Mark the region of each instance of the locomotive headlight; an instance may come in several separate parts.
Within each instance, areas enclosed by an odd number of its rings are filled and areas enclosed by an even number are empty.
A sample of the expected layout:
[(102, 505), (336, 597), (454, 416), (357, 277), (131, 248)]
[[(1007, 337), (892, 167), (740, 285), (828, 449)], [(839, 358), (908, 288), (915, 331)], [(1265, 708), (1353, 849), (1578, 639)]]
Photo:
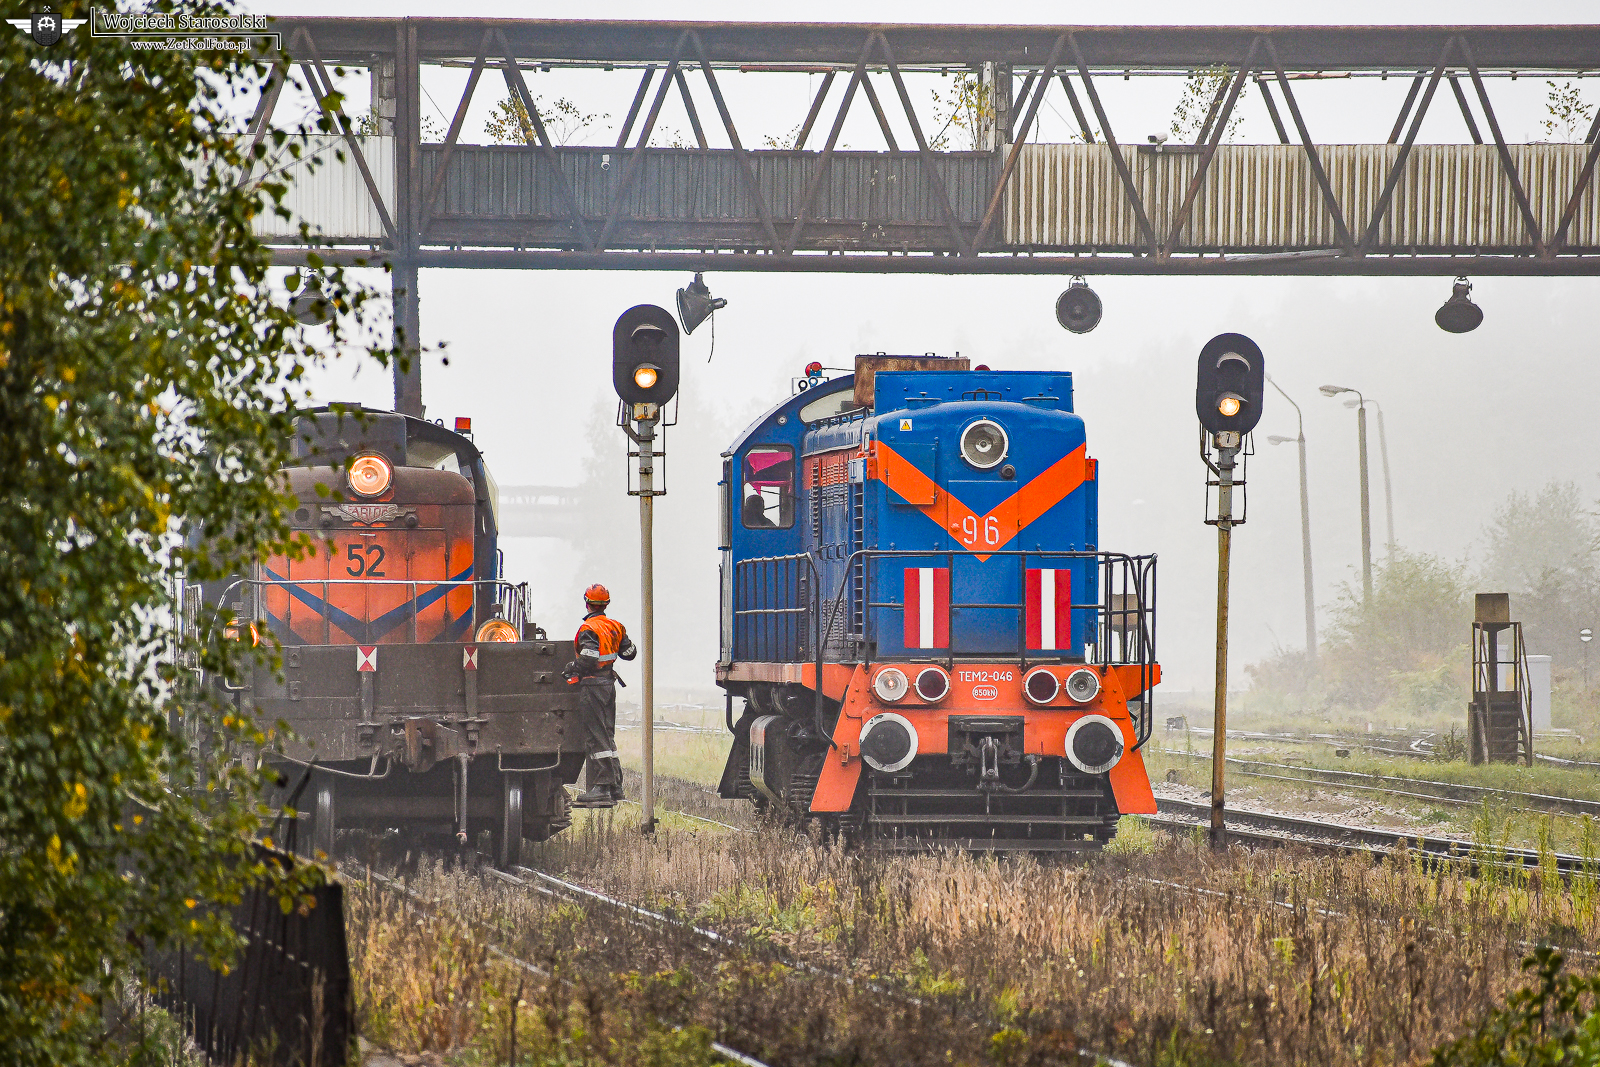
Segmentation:
[(641, 389), (648, 390), (655, 386), (659, 377), (659, 368), (648, 363), (637, 366), (633, 376), (635, 384)]
[(974, 467), (984, 471), (1000, 464), (1007, 454), (1008, 438), (1002, 427), (991, 420), (982, 419), (971, 424), (963, 431), (960, 442), (961, 453), (964, 460)]
[(879, 671), (873, 679), (872, 690), (879, 700), (888, 703), (896, 703), (905, 697), (910, 687), (907, 677), (903, 671), (898, 668), (890, 667)]
[(1232, 417), (1237, 415), (1241, 409), (1242, 399), (1234, 393), (1223, 393), (1218, 401), (1217, 406), (1218, 413), (1225, 417)]
[(368, 454), (359, 456), (353, 460), (349, 468), (348, 478), (351, 489), (359, 495), (369, 497), (380, 495), (388, 489), (392, 480), (392, 468), (388, 461), (379, 455)]
[(1086, 668), (1081, 668), (1072, 672), (1067, 678), (1066, 689), (1068, 697), (1078, 703), (1086, 703), (1092, 700), (1099, 694), (1101, 687), (1099, 676), (1093, 671)]
[(1075, 768), (1086, 774), (1100, 774), (1109, 770), (1119, 762), (1124, 752), (1123, 734), (1115, 722), (1103, 715), (1088, 715), (1078, 720), (1068, 729), (1065, 739), (1065, 755)]
[(902, 770), (912, 762), (918, 751), (917, 733), (913, 725), (901, 715), (889, 711), (875, 715), (863, 724), (859, 739), (861, 755), (864, 761), (877, 771), (890, 773)]
[(480, 626), (476, 633), (475, 640), (479, 642), (518, 642), (520, 638), (515, 627), (508, 621), (501, 619), (490, 619)]

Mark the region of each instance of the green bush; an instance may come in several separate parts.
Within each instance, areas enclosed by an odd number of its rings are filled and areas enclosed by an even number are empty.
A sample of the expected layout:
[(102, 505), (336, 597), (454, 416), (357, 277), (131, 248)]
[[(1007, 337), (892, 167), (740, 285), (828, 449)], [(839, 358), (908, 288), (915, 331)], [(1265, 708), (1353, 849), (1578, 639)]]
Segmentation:
[(1600, 973), (1588, 975), (1563, 974), (1565, 959), (1557, 949), (1541, 947), (1523, 961), (1523, 970), (1533, 974), (1536, 984), (1514, 991), (1507, 998), (1506, 1006), (1491, 1013), (1471, 1033), (1435, 1051), (1432, 1061), (1435, 1067), (1589, 1067), (1600, 1063), (1600, 1013), (1595, 1012), (1596, 997), (1600, 995)]

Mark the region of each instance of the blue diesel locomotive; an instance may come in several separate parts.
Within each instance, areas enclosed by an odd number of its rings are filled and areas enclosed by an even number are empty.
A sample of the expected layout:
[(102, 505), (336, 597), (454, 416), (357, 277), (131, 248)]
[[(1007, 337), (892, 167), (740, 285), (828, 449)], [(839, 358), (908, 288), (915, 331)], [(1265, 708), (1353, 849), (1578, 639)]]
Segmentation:
[[(1152, 732), (1151, 690), (1160, 677), (1155, 657), (1155, 558), (1099, 550), (1096, 460), (1089, 457), (1069, 373), (971, 369), (963, 358), (858, 356), (854, 373), (827, 380), (814, 363), (791, 396), (759, 418), (724, 454), (721, 488), (721, 642), (716, 678), (727, 694), (731, 748), (719, 792), (887, 849), (949, 844), (967, 848), (1066, 851), (1098, 848), (1114, 835), (1120, 814), (1156, 811), (1140, 748)], [(733, 720), (733, 697), (744, 698), (743, 715)]]

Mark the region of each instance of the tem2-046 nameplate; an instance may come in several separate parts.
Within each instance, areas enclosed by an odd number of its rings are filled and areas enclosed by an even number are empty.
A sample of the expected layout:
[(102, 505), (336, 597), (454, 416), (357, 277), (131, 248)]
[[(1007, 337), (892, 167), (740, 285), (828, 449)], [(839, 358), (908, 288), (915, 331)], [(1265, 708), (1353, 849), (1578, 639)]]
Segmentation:
[(414, 509), (401, 507), (392, 503), (375, 504), (348, 503), (332, 506), (323, 506), (321, 510), (327, 515), (340, 520), (367, 524), (392, 521), (414, 513)]

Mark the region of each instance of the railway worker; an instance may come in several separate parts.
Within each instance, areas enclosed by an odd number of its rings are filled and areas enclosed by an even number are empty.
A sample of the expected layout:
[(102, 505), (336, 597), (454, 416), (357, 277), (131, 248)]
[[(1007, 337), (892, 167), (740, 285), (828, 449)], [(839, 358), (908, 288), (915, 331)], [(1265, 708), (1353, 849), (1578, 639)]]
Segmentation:
[(585, 589), (586, 614), (575, 635), (575, 678), (580, 690), (580, 718), (587, 757), (593, 770), (587, 789), (574, 800), (574, 806), (589, 808), (610, 808), (623, 797), (621, 766), (616, 749), (615, 735), (617, 678), (613, 669), (616, 659), (633, 660), (638, 651), (621, 624), (605, 615), (611, 597), (606, 587), (597, 583)]

